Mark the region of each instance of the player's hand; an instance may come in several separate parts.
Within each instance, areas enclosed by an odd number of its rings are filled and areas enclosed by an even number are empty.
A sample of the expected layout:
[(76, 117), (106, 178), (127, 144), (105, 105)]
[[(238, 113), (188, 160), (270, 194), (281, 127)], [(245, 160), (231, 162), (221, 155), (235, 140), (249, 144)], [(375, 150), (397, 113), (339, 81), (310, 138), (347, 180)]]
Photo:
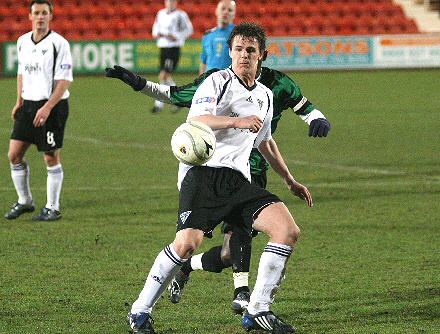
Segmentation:
[(306, 201), (307, 205), (310, 207), (314, 206), (313, 205), (313, 200), (311, 194), (308, 189), (308, 188), (298, 182), (292, 177), (286, 179), (285, 182), (290, 191), (296, 196), (301, 199)]
[(33, 122), (34, 127), (39, 127), (43, 126), (46, 122), (48, 117), (49, 117), (51, 110), (52, 109), (45, 105), (42, 106), (37, 112)]
[(11, 117), (14, 121), (16, 118), (16, 114), (21, 106), (22, 106), (22, 103), (16, 103), (13, 108), (11, 112)]
[(175, 41), (178, 39), (172, 34), (168, 34), (167, 37), (170, 41)]
[(315, 119), (310, 123), (309, 130), (309, 137), (326, 137), (331, 128), (331, 126), (327, 119), (323, 118), (317, 118), (319, 119)]
[(146, 79), (145, 79), (138, 75), (120, 66), (116, 65), (115, 64), (113, 68), (107, 68), (105, 69), (106, 75), (106, 77), (116, 78), (121, 80), (128, 85), (132, 87), (135, 91), (139, 91), (143, 89), (145, 87), (146, 83)]
[(254, 133), (258, 132), (261, 128), (263, 124), (262, 120), (255, 115), (251, 115), (243, 118), (237, 118), (236, 120), (236, 124), (235, 128), (245, 129), (249, 129), (250, 131)]

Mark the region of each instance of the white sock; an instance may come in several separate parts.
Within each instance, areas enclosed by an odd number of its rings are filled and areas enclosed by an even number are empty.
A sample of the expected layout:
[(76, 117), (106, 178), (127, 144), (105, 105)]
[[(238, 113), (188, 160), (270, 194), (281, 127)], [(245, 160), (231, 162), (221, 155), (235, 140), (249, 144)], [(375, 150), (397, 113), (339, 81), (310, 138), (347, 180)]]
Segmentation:
[(195, 270), (203, 270), (202, 261), (203, 260), (201, 260), (204, 253), (199, 253), (201, 254), (193, 255), (195, 256), (191, 257), (190, 264), (192, 269)]
[(14, 165), (15, 164), (10, 164), (11, 173), (11, 177), (17, 193), (18, 197), (18, 204), (32, 204), (32, 196), (29, 183), (30, 177), (30, 170), (28, 165), (26, 161), (22, 161), (21, 163)]
[(170, 86), (174, 86), (176, 85), (173, 79), (169, 78), (171, 79), (166, 80), (165, 83), (166, 85)]
[(169, 283), (186, 260), (180, 258), (173, 249), (172, 245), (168, 245), (159, 253), (148, 275), (143, 289), (138, 298), (133, 304), (131, 309), (131, 313), (136, 314), (134, 313), (146, 312), (151, 314), (154, 305), (160, 296), (167, 287)]
[(249, 286), (248, 282), (249, 276), (249, 272), (236, 272), (238, 273), (233, 273), (234, 288), (236, 289), (242, 287), (247, 287)]
[(46, 208), (47, 208), (59, 211), (60, 205), (59, 201), (62, 185), (64, 173), (61, 164), (56, 165), (51, 167), (47, 167), (47, 199)]
[(273, 302), (273, 297), (280, 284), (281, 280), (284, 275), (284, 268), (289, 257), (293, 250), (292, 247), (286, 245), (269, 242), (265, 248), (260, 258), (260, 260), (257, 279), (252, 293), (250, 298), (250, 302), (248, 308), (248, 312), (251, 314), (255, 314), (259, 312), (269, 311), (270, 306)]

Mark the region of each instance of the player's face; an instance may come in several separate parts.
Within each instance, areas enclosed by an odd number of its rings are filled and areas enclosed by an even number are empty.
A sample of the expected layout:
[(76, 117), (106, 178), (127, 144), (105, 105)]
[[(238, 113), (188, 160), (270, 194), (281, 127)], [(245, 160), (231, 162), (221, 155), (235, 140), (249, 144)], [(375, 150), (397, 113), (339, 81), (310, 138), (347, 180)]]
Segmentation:
[(35, 30), (44, 31), (48, 31), (49, 29), (49, 23), (51, 19), (52, 21), (52, 13), (50, 12), (50, 8), (48, 4), (39, 4), (35, 3), (32, 7), (29, 16), (29, 18), (32, 22), (32, 27), (35, 32)]
[(172, 10), (176, 8), (177, 4), (177, 0), (165, 0), (165, 6), (168, 10)]
[(234, 71), (237, 75), (249, 75), (254, 79), (257, 69), (258, 63), (262, 58), (263, 56), (260, 52), (258, 41), (254, 38), (249, 38), (241, 36), (235, 36), (232, 42), (231, 54), (232, 62), (232, 67)]
[(228, 5), (226, 1), (220, 1), (217, 6), (216, 10), (216, 14), (218, 22), (225, 25), (231, 23), (233, 20), (235, 16), (235, 11), (236, 7), (234, 1), (230, 1), (229, 0)]

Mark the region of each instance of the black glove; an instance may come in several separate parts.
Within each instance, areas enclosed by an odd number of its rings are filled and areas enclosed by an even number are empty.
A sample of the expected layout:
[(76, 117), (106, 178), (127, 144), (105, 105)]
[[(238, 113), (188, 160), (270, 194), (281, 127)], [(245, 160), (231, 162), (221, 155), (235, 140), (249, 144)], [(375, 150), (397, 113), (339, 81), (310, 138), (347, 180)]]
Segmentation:
[(146, 79), (145, 79), (134, 73), (120, 66), (114, 64), (114, 68), (106, 68), (105, 71), (106, 73), (106, 77), (116, 78), (121, 80), (128, 85), (132, 87), (135, 91), (139, 91), (143, 89), (145, 87), (146, 83)]
[(310, 123), (309, 130), (309, 137), (313, 136), (314, 137), (326, 137), (331, 128), (331, 126), (327, 119), (323, 118), (317, 118), (319, 119), (315, 119)]

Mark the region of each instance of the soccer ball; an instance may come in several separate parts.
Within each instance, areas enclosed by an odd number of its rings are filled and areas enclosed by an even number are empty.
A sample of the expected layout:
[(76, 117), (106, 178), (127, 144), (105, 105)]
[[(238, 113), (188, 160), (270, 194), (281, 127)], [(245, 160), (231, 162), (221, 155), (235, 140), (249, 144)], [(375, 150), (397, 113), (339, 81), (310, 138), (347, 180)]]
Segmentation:
[(173, 153), (178, 160), (183, 163), (192, 166), (202, 165), (208, 161), (212, 156), (215, 150), (216, 144), (216, 138), (211, 128), (203, 123), (195, 121), (189, 121), (179, 126), (175, 131), (171, 139), (171, 145)]

